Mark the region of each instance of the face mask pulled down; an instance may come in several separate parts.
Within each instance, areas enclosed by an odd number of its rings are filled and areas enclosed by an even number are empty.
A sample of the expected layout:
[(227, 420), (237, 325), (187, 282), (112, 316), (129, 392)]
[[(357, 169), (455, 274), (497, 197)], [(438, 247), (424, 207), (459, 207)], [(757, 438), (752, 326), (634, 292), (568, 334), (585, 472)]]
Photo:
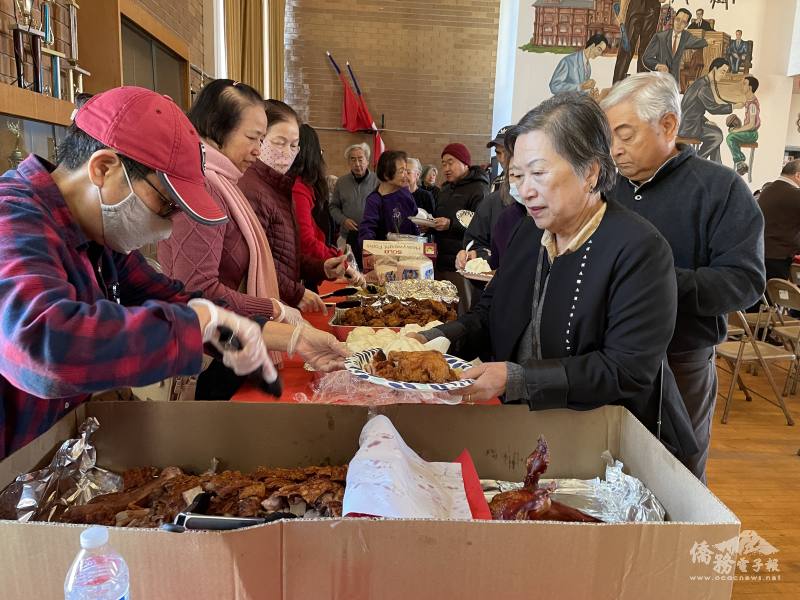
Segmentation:
[(127, 254), (150, 243), (156, 243), (169, 237), (172, 231), (172, 224), (169, 219), (160, 216), (149, 208), (133, 190), (130, 179), (123, 164), (122, 168), (131, 193), (117, 204), (109, 205), (103, 203), (101, 188), (97, 187), (100, 200), (104, 240), (105, 245), (113, 251)]
[(510, 183), (510, 187), (509, 192), (512, 198), (518, 203), (524, 206), (524, 203), (522, 199), (516, 184), (514, 183)]

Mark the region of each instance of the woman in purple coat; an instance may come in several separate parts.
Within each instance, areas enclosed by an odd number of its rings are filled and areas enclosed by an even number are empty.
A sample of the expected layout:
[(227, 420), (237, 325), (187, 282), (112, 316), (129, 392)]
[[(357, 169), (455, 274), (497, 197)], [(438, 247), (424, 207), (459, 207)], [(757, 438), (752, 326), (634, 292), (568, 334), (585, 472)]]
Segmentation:
[(359, 243), (368, 240), (386, 240), (389, 233), (419, 235), (419, 230), (408, 218), (416, 215), (418, 210), (415, 200), (407, 188), (407, 153), (400, 151), (386, 151), (379, 157), (376, 173), (380, 183), (377, 189), (366, 197), (364, 213), (359, 229)]

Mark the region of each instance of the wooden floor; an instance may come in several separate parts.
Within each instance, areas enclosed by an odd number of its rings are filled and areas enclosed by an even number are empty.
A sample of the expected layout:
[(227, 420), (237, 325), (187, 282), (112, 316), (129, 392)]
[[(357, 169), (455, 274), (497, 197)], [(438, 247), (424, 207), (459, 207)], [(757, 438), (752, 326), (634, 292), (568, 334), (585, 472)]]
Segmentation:
[[(737, 389), (734, 395), (728, 423), (723, 426), (720, 422), (730, 379), (723, 367), (718, 369), (720, 391), (723, 397), (718, 397), (707, 474), (709, 488), (742, 520), (742, 531), (752, 529), (780, 551), (773, 556), (778, 557), (781, 578), (779, 582), (759, 582), (735, 581), (733, 591), (733, 599), (800, 598), (800, 455), (800, 394), (788, 397), (787, 404), (798, 425), (788, 427), (780, 409), (753, 394), (753, 402), (746, 402), (742, 393)], [(743, 374), (748, 387), (773, 399), (766, 377), (762, 374), (758, 375)], [(786, 372), (776, 367), (773, 372), (781, 390)]]

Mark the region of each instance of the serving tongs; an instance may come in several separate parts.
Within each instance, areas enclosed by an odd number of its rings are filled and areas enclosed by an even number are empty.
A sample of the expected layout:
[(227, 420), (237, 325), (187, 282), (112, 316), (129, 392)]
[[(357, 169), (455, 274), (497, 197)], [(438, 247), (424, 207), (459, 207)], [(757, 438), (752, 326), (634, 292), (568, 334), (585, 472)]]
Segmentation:
[(366, 291), (370, 294), (375, 294), (379, 293), (378, 287), (373, 284), (367, 284), (362, 288), (354, 287), (352, 286), (341, 288), (332, 292), (327, 293), (320, 296), (321, 299), (325, 299), (331, 297), (345, 297), (357, 294), (362, 289)]
[(297, 518), (295, 514), (287, 512), (275, 512), (263, 517), (233, 517), (210, 515), (205, 514), (208, 510), (213, 494), (206, 492), (200, 492), (185, 510), (177, 514), (173, 522), (161, 525), (161, 529), (170, 532), (181, 533), (187, 530), (211, 530), (218, 531), (231, 530), (258, 525), (284, 519), (292, 519)]
[(344, 297), (356, 294), (361, 288), (354, 287), (344, 287), (339, 289), (332, 292), (327, 293), (320, 296), (321, 299), (326, 299), (332, 297)]

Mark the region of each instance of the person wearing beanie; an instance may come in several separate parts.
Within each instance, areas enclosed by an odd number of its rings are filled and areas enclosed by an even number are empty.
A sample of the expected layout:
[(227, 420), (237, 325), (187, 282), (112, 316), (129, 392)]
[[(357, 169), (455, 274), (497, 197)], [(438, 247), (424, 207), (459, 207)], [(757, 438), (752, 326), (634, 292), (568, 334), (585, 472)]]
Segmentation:
[(466, 312), (471, 304), (472, 289), (467, 282), (456, 270), (456, 257), (463, 246), (464, 235), (466, 230), (456, 217), (457, 212), (465, 209), (474, 212), (488, 194), (489, 178), (485, 170), (477, 166), (471, 166), (471, 155), (466, 146), (460, 143), (447, 144), (441, 154), (442, 173), (445, 179), (436, 205), (434, 230), (437, 246), (436, 279), (452, 281), (458, 289), (460, 297), (459, 312)]

